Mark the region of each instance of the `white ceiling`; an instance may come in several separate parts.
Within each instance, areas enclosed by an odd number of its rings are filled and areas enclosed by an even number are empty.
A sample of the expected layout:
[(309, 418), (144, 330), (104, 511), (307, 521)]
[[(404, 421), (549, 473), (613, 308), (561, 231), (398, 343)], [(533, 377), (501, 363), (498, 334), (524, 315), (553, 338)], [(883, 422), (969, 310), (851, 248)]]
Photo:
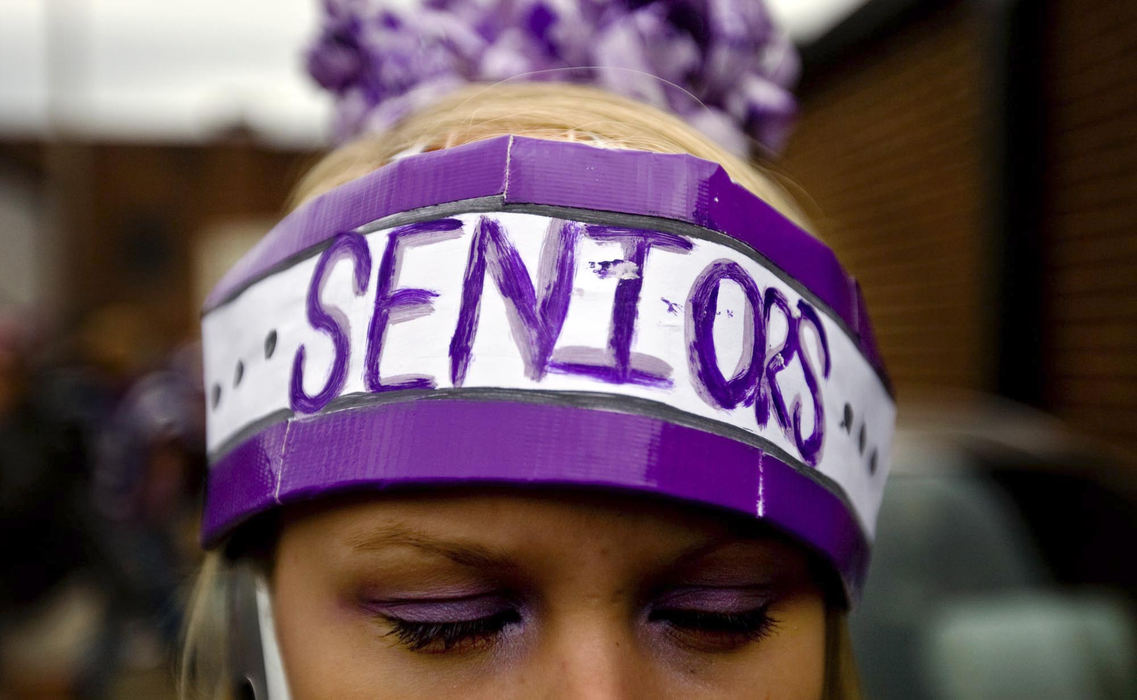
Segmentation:
[[(329, 105), (326, 97), (315, 88), (301, 68), (301, 51), (317, 24), (319, 0), (0, 0), (0, 136), (43, 135), (61, 131), (99, 138), (198, 140), (236, 123), (246, 123), (267, 141), (294, 145), (317, 144), (323, 140)], [(866, 0), (766, 0), (788, 31), (801, 43), (815, 38)], [(387, 0), (395, 5), (414, 0)]]

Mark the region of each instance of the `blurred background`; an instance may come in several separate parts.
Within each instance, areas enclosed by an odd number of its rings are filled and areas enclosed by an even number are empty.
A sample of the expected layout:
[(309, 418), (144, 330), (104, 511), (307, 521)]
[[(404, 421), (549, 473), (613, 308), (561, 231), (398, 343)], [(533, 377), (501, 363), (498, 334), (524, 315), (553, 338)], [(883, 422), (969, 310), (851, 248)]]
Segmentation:
[[(1125, 698), (1137, 696), (1137, 600), (1137, 60), (1137, 4), (1129, 0), (779, 0), (769, 3), (802, 49), (801, 116), (778, 168), (863, 289), (900, 399), (900, 427), (870, 583), (852, 623), (866, 692), (880, 698)], [(172, 697), (171, 657), (196, 556), (196, 512), (204, 469), (196, 311), (210, 286), (236, 258), (271, 227), (293, 182), (326, 144), (331, 105), (302, 71), (301, 50), (317, 29), (317, 0), (0, 0), (0, 562), (0, 698)]]

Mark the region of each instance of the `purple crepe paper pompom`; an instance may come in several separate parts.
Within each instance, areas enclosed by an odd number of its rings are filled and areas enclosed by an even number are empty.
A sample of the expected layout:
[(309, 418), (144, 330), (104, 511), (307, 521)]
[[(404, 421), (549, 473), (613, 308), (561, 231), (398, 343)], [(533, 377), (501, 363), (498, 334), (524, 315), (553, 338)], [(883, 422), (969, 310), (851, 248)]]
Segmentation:
[(307, 52), (307, 69), (311, 76), (323, 87), (337, 94), (344, 92), (347, 88), (358, 81), (362, 67), (363, 54), (357, 42), (360, 21), (359, 17), (350, 13), (340, 3), (324, 2), (325, 19), (320, 42)]
[[(701, 64), (700, 51), (692, 37), (679, 31), (667, 21), (666, 9), (656, 2), (614, 19), (603, 28), (595, 39), (594, 52), (600, 84), (610, 90), (659, 106), (671, 107), (679, 112), (682, 108), (668, 99), (668, 84), (685, 90)], [(654, 76), (660, 80), (652, 80), (647, 76)]]
[(366, 130), (388, 128), (401, 118), (463, 84), (514, 79), (571, 81), (594, 85), (672, 111), (735, 152), (746, 153), (753, 138), (767, 150), (776, 151), (784, 141), (796, 109), (789, 87), (797, 79), (798, 61), (791, 43), (778, 31), (759, 0), (423, 0), (417, 8), (400, 13), (379, 0), (324, 0), (325, 17), (321, 34), (308, 53), (308, 69), (315, 79), (337, 97), (337, 133), (342, 139)]

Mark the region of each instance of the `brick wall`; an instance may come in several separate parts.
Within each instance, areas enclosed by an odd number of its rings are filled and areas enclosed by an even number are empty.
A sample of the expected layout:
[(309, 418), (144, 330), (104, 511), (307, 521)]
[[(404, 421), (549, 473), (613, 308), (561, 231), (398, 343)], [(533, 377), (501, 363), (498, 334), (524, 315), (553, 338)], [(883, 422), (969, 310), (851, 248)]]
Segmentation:
[[(975, 2), (949, 2), (849, 51), (803, 85), (801, 121), (780, 168), (811, 197), (816, 226), (863, 285), (885, 357), (902, 396), (918, 396), (946, 387), (994, 391), (997, 311), (992, 310), (1000, 271), (989, 222), (991, 135), (983, 110), (991, 109), (987, 35)], [(1137, 455), (1137, 86), (1137, 3), (1130, 0), (1051, 0), (1047, 7), (1042, 49), (1043, 183), (1041, 220), (1043, 333), (1039, 349), (1044, 367), (1042, 403), (1078, 430)]]
[(1048, 18), (1046, 95), (1048, 132), (1045, 223), (1048, 248), (1046, 274), (1048, 345), (1048, 404), (1067, 421), (1137, 455), (1137, 55), (1137, 4), (1131, 0), (1053, 0)]
[(160, 346), (196, 335), (198, 322), (192, 265), (195, 238), (219, 223), (261, 217), (271, 221), (280, 217), (282, 203), (309, 155), (271, 150), (243, 140), (206, 146), (151, 144), (74, 144), (49, 147), (58, 152), (55, 170), (67, 173), (59, 178), (67, 225), (66, 285), (72, 318), (108, 304), (127, 303), (140, 308)]
[(938, 387), (981, 388), (987, 379), (990, 347), (983, 307), (987, 252), (982, 237), (983, 175), (980, 136), (981, 85), (978, 79), (980, 51), (976, 20), (962, 3), (904, 25), (899, 31), (856, 51), (803, 88), (801, 121), (779, 167), (815, 201), (813, 216), (818, 230), (862, 284), (884, 356), (899, 391), (908, 396)]

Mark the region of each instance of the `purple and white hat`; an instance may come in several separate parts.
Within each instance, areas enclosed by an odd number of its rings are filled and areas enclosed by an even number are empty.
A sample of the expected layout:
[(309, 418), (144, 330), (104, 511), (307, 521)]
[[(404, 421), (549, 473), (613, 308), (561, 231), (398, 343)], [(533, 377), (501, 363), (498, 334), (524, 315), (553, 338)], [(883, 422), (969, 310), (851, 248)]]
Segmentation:
[(316, 198), (290, 214), (226, 275), (205, 303), (203, 331), (210, 465), (202, 537), (214, 547), (249, 518), (286, 504), (349, 490), (482, 484), (591, 487), (647, 493), (726, 509), (768, 522), (809, 545), (829, 561), (854, 596), (863, 578), (888, 464), (896, 409), (857, 284), (840, 266), (831, 250), (730, 178), (719, 165), (692, 157), (508, 136), (406, 157)]

